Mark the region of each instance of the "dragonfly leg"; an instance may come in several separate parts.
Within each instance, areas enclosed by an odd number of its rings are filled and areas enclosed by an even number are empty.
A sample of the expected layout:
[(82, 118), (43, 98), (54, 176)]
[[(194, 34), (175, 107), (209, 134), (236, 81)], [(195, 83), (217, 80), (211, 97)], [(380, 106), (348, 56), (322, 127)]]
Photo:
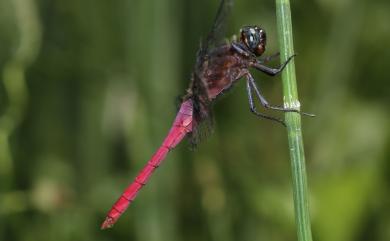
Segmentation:
[[(259, 113), (256, 109), (253, 98), (252, 93), (252, 89), (250, 81), (248, 77), (247, 78), (247, 86), (246, 84), (248, 97), (250, 107), (250, 111), (257, 116), (261, 118), (263, 118), (275, 121), (280, 123), (285, 126), (287, 126), (286, 125), (283, 120), (279, 119), (275, 117), (264, 115), (266, 114)], [(250, 75), (249, 73), (247, 76)]]
[(269, 104), (268, 102), (260, 92), (260, 91), (254, 80), (254, 79), (250, 73), (248, 73), (247, 76), (247, 83), (251, 84), (250, 85), (254, 90), (256, 94), (256, 95), (260, 101), (260, 102), (265, 108), (279, 111), (288, 112), (295, 112), (312, 117), (316, 116), (315, 115), (299, 111), (299, 110), (291, 108), (287, 108), (279, 106), (274, 106)]
[[(292, 59), (292, 58), (296, 56), (295, 54), (291, 56), (290, 56), (284, 63), (277, 68), (273, 68), (263, 65), (261, 61), (258, 61), (250, 64), (250, 66), (255, 68), (260, 71), (261, 71), (266, 74), (272, 76), (274, 76), (281, 72)], [(272, 56), (269, 57), (272, 58)]]

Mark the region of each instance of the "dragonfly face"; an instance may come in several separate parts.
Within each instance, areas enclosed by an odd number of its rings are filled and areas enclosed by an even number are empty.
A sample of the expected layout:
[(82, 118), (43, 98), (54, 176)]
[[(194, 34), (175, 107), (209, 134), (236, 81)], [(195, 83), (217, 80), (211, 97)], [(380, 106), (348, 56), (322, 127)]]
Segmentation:
[(241, 29), (241, 40), (245, 45), (248, 49), (251, 52), (257, 56), (259, 56), (263, 54), (265, 50), (266, 40), (266, 35), (265, 31), (261, 28), (256, 26), (246, 26)]

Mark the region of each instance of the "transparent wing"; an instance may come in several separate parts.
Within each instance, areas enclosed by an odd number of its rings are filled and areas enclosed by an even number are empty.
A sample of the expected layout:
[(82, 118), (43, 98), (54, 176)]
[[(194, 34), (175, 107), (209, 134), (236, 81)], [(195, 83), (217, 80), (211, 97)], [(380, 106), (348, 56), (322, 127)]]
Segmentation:
[(231, 12), (233, 5), (233, 0), (221, 0), (215, 19), (212, 27), (205, 40), (202, 41), (200, 50), (200, 54), (201, 56), (205, 55), (212, 49), (222, 43), (223, 43), (223, 41), (226, 36), (226, 32), (229, 16)]
[(212, 104), (207, 98), (206, 90), (199, 77), (195, 72), (192, 77), (193, 79), (191, 88), (193, 92), (192, 98), (193, 102), (193, 128), (192, 132), (190, 136), (190, 142), (193, 149), (197, 146), (197, 144), (207, 137), (212, 131), (214, 123), (212, 113)]
[(221, 0), (212, 28), (205, 39), (201, 43), (201, 45), (197, 54), (197, 58), (195, 68), (192, 77), (192, 83), (191, 88), (193, 95), (192, 97), (194, 106), (193, 113), (195, 124), (190, 138), (193, 148), (212, 131), (213, 121), (212, 110), (211, 112), (212, 104), (207, 98), (206, 87), (201, 79), (203, 71), (204, 63), (209, 58), (208, 54), (218, 46), (223, 43), (223, 41), (226, 36), (226, 31), (228, 20), (233, 4), (233, 0)]

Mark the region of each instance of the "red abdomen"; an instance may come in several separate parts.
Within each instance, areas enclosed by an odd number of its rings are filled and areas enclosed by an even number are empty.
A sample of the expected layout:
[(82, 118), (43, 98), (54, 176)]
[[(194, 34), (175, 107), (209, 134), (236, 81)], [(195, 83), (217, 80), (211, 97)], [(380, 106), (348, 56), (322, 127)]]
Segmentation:
[(112, 227), (122, 214), (136, 197), (141, 188), (146, 184), (153, 172), (161, 163), (165, 158), (169, 151), (177, 145), (187, 134), (193, 130), (193, 104), (191, 98), (182, 103), (180, 109), (168, 134), (160, 147), (151, 158), (132, 183), (127, 188), (112, 207), (108, 213), (105, 220), (100, 228), (104, 229)]

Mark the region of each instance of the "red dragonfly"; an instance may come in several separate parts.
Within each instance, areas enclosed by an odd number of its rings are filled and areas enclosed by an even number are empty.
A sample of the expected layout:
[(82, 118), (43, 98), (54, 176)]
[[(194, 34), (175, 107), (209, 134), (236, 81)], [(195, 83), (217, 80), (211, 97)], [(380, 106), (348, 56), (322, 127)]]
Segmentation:
[(219, 7), (213, 27), (206, 40), (202, 43), (197, 55), (197, 59), (191, 79), (191, 83), (185, 94), (182, 98), (182, 102), (172, 126), (168, 134), (162, 144), (140, 172), (133, 182), (127, 188), (116, 202), (108, 213), (101, 227), (103, 229), (109, 228), (113, 226), (135, 198), (140, 190), (148, 181), (153, 172), (161, 163), (165, 158), (170, 150), (180, 143), (185, 136), (190, 135), (191, 139), (196, 141), (199, 133), (199, 128), (210, 121), (211, 113), (210, 109), (212, 103), (226, 91), (230, 89), (236, 81), (242, 78), (246, 78), (246, 88), (248, 96), (250, 111), (257, 116), (263, 118), (273, 120), (285, 125), (282, 120), (256, 111), (253, 94), (257, 97), (263, 107), (269, 109), (287, 112), (296, 112), (311, 116), (314, 116), (294, 109), (270, 105), (263, 96), (249, 70), (253, 68), (271, 76), (274, 76), (282, 71), (288, 63), (294, 56), (289, 57), (286, 61), (277, 68), (271, 68), (263, 64), (278, 56), (278, 54), (260, 59), (258, 58), (264, 53), (266, 45), (266, 33), (262, 28), (255, 26), (245, 26), (240, 31), (240, 40), (227, 43), (222, 43), (221, 36), (225, 23), (226, 17), (232, 5), (232, 0), (222, 0)]

